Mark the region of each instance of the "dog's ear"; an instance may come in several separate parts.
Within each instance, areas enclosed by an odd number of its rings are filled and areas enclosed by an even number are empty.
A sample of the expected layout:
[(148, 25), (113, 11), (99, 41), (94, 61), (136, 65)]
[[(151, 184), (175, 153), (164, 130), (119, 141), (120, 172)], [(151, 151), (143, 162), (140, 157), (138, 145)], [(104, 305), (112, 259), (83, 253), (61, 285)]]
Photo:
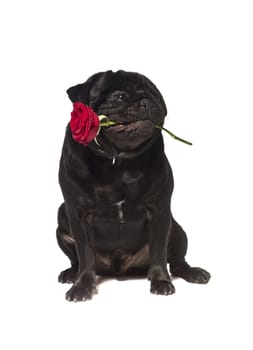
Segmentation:
[(108, 87), (108, 83), (111, 79), (114, 74), (111, 70), (103, 73), (98, 73), (98, 75), (96, 75), (96, 79), (94, 80), (93, 81), (92, 87), (91, 87), (89, 95), (90, 102), (92, 103), (96, 102), (99, 98), (105, 91)]
[[(78, 85), (71, 87), (66, 91), (70, 99), (73, 103), (78, 101), (79, 103), (80, 101), (80, 99), (81, 91), (86, 89), (83, 89), (83, 85), (86, 85), (84, 84), (78, 84)], [(88, 99), (86, 98), (88, 97), (84, 96), (84, 100)], [(86, 101), (81, 101), (84, 103), (86, 103)]]
[(67, 93), (70, 99), (73, 103), (76, 102), (81, 102), (88, 105), (92, 106), (98, 99), (101, 94), (104, 90), (107, 83), (114, 73), (110, 70), (105, 72), (98, 73), (92, 76), (84, 83), (71, 87), (67, 90)]

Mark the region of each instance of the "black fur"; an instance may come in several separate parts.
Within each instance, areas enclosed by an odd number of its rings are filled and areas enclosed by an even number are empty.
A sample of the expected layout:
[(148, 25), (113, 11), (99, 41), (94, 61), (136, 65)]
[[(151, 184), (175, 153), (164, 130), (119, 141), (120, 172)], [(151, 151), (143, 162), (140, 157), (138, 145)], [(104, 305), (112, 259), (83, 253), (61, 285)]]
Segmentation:
[(72, 266), (59, 274), (59, 281), (74, 283), (66, 295), (66, 299), (77, 301), (90, 299), (96, 291), (96, 275), (146, 275), (151, 282), (151, 293), (167, 295), (176, 292), (166, 267), (169, 262), (171, 274), (195, 283), (207, 283), (210, 277), (209, 273), (203, 269), (190, 267), (186, 262), (187, 240), (186, 234), (174, 219), (171, 213), (171, 197), (173, 189), (173, 177), (171, 168), (164, 152), (163, 138), (160, 131), (153, 125), (162, 125), (166, 114), (166, 107), (162, 96), (153, 83), (140, 74), (121, 71), (116, 72), (109, 71), (93, 75), (86, 83), (69, 88), (67, 92), (72, 102), (80, 101), (90, 106), (99, 114), (104, 114), (113, 120), (121, 125), (102, 129), (98, 137), (99, 147), (94, 141), (86, 147), (77, 143), (73, 140), (69, 126), (67, 128), (60, 164), (59, 179), (65, 202), (59, 207), (58, 218), (57, 239), (60, 247), (70, 260)]

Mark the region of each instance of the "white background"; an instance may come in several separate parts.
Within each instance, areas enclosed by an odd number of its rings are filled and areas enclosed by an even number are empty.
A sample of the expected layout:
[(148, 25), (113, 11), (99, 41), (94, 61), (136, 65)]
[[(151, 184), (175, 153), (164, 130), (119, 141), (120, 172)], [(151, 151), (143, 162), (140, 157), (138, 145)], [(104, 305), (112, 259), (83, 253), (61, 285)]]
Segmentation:
[[(1, 349), (149, 349), (252, 349), (252, 243), (252, 141), (253, 51), (252, 46), (253, 20), (252, 1), (203, 1), (136, 1), (62, 1), (6, 1), (1, 2), (0, 14), (1, 52), (1, 135), (0, 139), (1, 175), (1, 310)], [(135, 71), (145, 74), (159, 87), (167, 103), (168, 111), (166, 126), (180, 136), (193, 141), (193, 147), (181, 144), (166, 136), (166, 152), (174, 170), (175, 188), (173, 199), (174, 215), (187, 232), (189, 239), (188, 261), (194, 265), (204, 267), (212, 273), (212, 279), (207, 286), (191, 285), (180, 279), (173, 280), (177, 293), (167, 297), (150, 295), (147, 280), (118, 281), (112, 280), (100, 284), (98, 295), (92, 301), (76, 304), (65, 301), (64, 296), (69, 286), (57, 284), (58, 273), (68, 266), (68, 260), (58, 248), (55, 239), (56, 213), (62, 198), (57, 179), (58, 164), (66, 125), (70, 117), (71, 104), (64, 91), (69, 87), (84, 81), (92, 74), (106, 69)]]

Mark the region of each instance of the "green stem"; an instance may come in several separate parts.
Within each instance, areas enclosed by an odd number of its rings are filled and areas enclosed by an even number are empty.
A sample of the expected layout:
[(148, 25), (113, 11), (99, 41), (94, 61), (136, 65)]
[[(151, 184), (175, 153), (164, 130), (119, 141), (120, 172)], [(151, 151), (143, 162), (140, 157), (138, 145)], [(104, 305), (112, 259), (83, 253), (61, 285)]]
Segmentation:
[[(192, 145), (192, 143), (179, 137), (178, 137), (172, 133), (172, 132), (165, 128), (158, 125), (155, 125), (155, 128), (162, 130), (168, 133), (174, 139), (189, 145)], [(101, 120), (100, 125), (100, 127), (107, 127), (115, 125), (119, 124), (118, 123), (113, 121), (108, 120), (103, 122)]]
[(189, 145), (192, 145), (192, 143), (183, 139), (178, 137), (171, 132), (167, 129), (158, 125), (155, 125), (155, 128), (157, 128), (166, 132), (173, 138), (174, 138), (174, 139)]
[(103, 127), (105, 126), (106, 127), (114, 125), (118, 124), (117, 123), (113, 121), (109, 121), (109, 120), (105, 122), (100, 122), (100, 126)]

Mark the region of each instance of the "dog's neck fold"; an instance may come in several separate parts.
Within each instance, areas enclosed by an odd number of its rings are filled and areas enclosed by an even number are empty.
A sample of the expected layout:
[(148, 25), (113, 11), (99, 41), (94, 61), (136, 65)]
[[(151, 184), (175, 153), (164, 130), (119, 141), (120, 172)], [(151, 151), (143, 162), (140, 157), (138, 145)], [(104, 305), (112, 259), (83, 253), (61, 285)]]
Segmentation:
[(155, 137), (153, 137), (133, 151), (123, 151), (109, 150), (102, 146), (104, 145), (99, 145), (95, 142), (91, 142), (88, 146), (94, 153), (105, 158), (110, 159), (113, 165), (115, 164), (117, 160), (128, 160), (136, 158), (147, 151), (158, 139), (162, 139), (161, 133)]

